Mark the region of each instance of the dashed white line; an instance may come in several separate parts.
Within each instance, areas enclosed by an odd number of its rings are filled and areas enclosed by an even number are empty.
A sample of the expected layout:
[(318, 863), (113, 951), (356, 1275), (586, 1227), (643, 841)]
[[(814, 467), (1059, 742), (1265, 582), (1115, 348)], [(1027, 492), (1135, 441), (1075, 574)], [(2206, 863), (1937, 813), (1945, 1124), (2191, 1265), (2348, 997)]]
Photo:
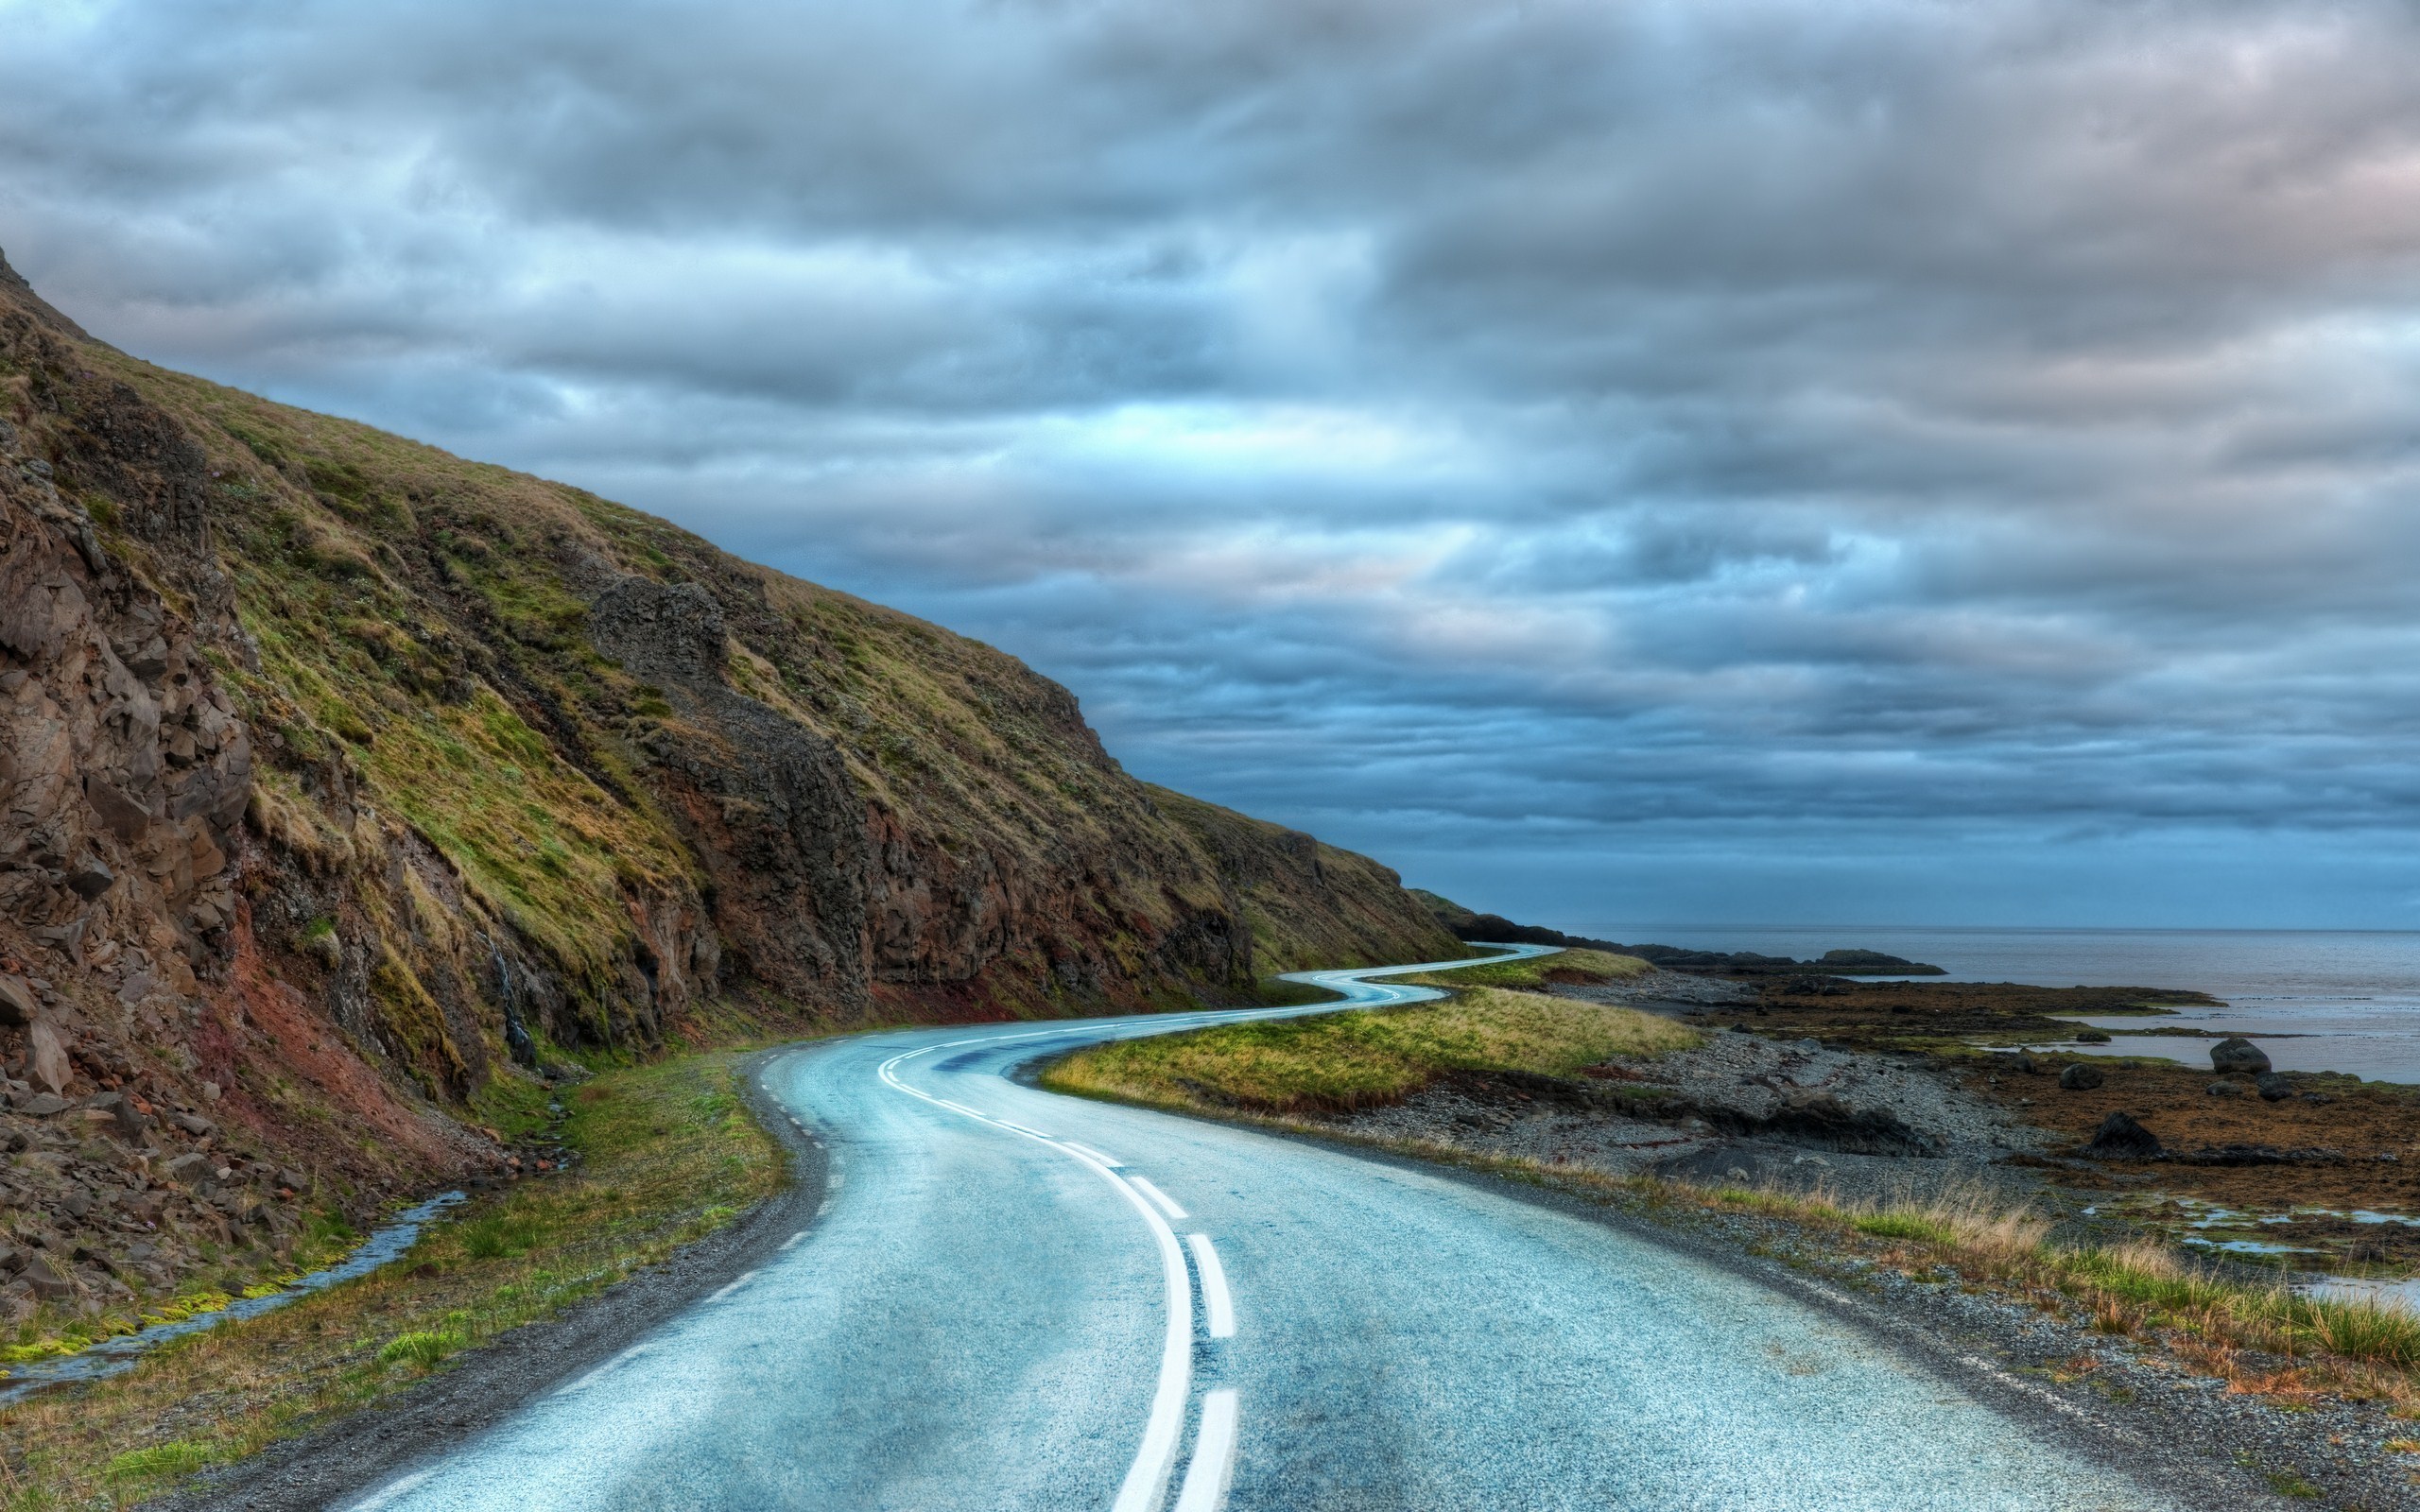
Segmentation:
[(1230, 1486), (1236, 1441), (1237, 1393), (1229, 1387), (1206, 1392), (1192, 1458), (1174, 1512), (1219, 1512)]
[(351, 1505), (348, 1512), (376, 1512), (428, 1480), (434, 1473), (434, 1469), (424, 1469), (406, 1476), (394, 1482), (369, 1497)]
[(709, 1302), (719, 1301), (758, 1275), (759, 1271), (752, 1270), (742, 1275), (708, 1297)]
[(559, 1396), (576, 1392), (587, 1386), (631, 1359), (651, 1349), (651, 1345), (643, 1343), (629, 1348), (554, 1393)]
[[(783, 1242), (779, 1248), (786, 1251), (795, 1246), (806, 1237), (807, 1230), (802, 1229), (794, 1233)], [(828, 1199), (819, 1209), (819, 1215), (828, 1208), (829, 1204)]]
[(1189, 1216), (1187, 1212), (1147, 1178), (1138, 1175), (1126, 1177), (1142, 1192), (1172, 1220), (1182, 1221)]
[(1230, 1338), (1236, 1332), (1231, 1297), (1220, 1261), (1209, 1236), (1201, 1232), (1187, 1235), (1187, 1243), (1193, 1253), (1200, 1279), (1208, 1333), (1214, 1339)]

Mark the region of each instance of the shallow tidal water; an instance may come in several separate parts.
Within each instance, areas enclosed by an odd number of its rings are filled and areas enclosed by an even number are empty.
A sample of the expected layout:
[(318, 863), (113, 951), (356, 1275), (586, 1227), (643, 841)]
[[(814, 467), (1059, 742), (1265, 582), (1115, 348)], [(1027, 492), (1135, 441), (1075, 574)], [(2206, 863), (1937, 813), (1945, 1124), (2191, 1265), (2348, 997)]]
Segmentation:
[(2155, 1055), (2205, 1066), (2212, 1036), (2239, 1035), (2256, 1041), (2279, 1070), (2338, 1072), (2376, 1080), (2420, 1084), (2420, 932), (2161, 930), (1954, 929), (1869, 926), (1677, 929), (1633, 925), (1591, 931), (1618, 940), (1811, 957), (1834, 948), (1869, 948), (1942, 967), (1956, 980), (2049, 986), (2132, 986), (2194, 989), (2221, 998), (2223, 1007), (2189, 1007), (2159, 1020), (2127, 1017), (2079, 1021), (2115, 1031), (2162, 1027), (2189, 1028), (2193, 1035), (2122, 1035), (2109, 1046), (2060, 1045), (2063, 1053)]

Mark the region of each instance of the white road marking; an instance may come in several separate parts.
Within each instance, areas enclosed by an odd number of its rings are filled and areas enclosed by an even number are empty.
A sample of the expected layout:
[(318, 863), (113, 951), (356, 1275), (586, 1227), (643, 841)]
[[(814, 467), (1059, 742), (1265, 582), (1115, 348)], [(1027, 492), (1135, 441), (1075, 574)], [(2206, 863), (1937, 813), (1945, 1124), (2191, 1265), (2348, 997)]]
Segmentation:
[(552, 1395), (566, 1395), (582, 1389), (630, 1360), (651, 1349), (651, 1345), (643, 1343), (629, 1348), (567, 1385), (557, 1389)]
[(1090, 1157), (1112, 1169), (1123, 1169), (1123, 1163), (1108, 1156), (1072, 1140), (1065, 1140), (1062, 1142), (1073, 1149)]
[(744, 1274), (714, 1294), (707, 1299), (709, 1302), (719, 1301), (755, 1277), (760, 1272), (752, 1270)]
[[(795, 1246), (806, 1237), (807, 1230), (802, 1229), (794, 1233), (783, 1242), (779, 1248), (786, 1251)], [(819, 1210), (819, 1214), (829, 1207), (828, 1199)]]
[(1200, 1232), (1187, 1235), (1187, 1243), (1193, 1253), (1199, 1274), (1208, 1332), (1213, 1339), (1230, 1338), (1236, 1333), (1231, 1297), (1220, 1261), (1208, 1235)]
[(896, 1090), (988, 1125), (1032, 1139), (1098, 1173), (1144, 1218), (1161, 1254), (1168, 1305), (1167, 1327), (1158, 1379), (1141, 1443), (1113, 1505), (1113, 1512), (1155, 1512), (1163, 1503), (1172, 1473), (1191, 1382), (1192, 1289), (1183, 1248), (1168, 1223), (1128, 1179), (1091, 1155), (906, 1084), (895, 1073), (899, 1064), (946, 1047), (938, 1045), (897, 1055), (878, 1066), (877, 1077)]
[(1236, 1441), (1237, 1396), (1232, 1387), (1206, 1392), (1193, 1454), (1174, 1512), (1219, 1512), (1230, 1486)]
[(835, 1170), (831, 1175), (827, 1184), (829, 1188), (836, 1190), (845, 1184), (845, 1175)]
[(1147, 1178), (1137, 1175), (1127, 1177), (1172, 1220), (1182, 1221), (1189, 1216), (1187, 1212)]
[(371, 1496), (351, 1505), (348, 1512), (373, 1512), (388, 1505), (429, 1479), (435, 1473), (433, 1469), (415, 1472), (392, 1483)]

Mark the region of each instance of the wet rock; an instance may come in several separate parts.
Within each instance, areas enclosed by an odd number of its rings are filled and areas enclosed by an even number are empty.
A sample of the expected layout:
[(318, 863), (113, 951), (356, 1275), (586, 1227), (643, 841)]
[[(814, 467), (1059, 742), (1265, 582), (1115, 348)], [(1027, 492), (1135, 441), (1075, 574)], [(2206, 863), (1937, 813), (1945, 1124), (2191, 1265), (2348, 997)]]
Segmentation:
[(2058, 1085), (2065, 1091), (2088, 1091), (2097, 1089), (2103, 1085), (2104, 1075), (2100, 1068), (2083, 1062), (2076, 1062), (2068, 1065), (2062, 1071)]
[(2213, 1068), (2222, 1074), (2256, 1075), (2270, 1072), (2272, 1068), (2270, 1057), (2248, 1040), (2238, 1037), (2221, 1040), (2212, 1047), (2210, 1054)]
[(2259, 1095), (2265, 1102), (2280, 1102), (2293, 1095), (2293, 1086), (2284, 1074), (2273, 1071), (2258, 1075), (2256, 1080), (2256, 1086)]
[(2086, 1156), (2098, 1159), (2140, 1160), (2154, 1158), (2162, 1152), (2162, 1144), (2154, 1134), (2127, 1113), (2118, 1110), (2107, 1115), (2083, 1151)]

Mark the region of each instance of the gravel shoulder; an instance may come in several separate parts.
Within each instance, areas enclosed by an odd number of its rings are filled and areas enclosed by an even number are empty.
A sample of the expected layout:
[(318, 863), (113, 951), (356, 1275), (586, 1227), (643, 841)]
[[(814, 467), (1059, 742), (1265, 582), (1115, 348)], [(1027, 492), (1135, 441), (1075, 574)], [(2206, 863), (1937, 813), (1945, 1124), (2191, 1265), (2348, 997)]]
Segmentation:
[(769, 1061), (786, 1052), (774, 1049), (751, 1057), (740, 1084), (759, 1125), (782, 1143), (792, 1177), (786, 1189), (707, 1237), (676, 1252), (669, 1261), (547, 1321), (518, 1329), (394, 1398), (206, 1475), (180, 1493), (145, 1503), (157, 1512), (317, 1512), (373, 1490), (420, 1461), (473, 1437), (508, 1417), (524, 1401), (608, 1360), (697, 1301), (768, 1259), (783, 1242), (810, 1223), (825, 1191), (823, 1150), (797, 1129), (761, 1084)]

